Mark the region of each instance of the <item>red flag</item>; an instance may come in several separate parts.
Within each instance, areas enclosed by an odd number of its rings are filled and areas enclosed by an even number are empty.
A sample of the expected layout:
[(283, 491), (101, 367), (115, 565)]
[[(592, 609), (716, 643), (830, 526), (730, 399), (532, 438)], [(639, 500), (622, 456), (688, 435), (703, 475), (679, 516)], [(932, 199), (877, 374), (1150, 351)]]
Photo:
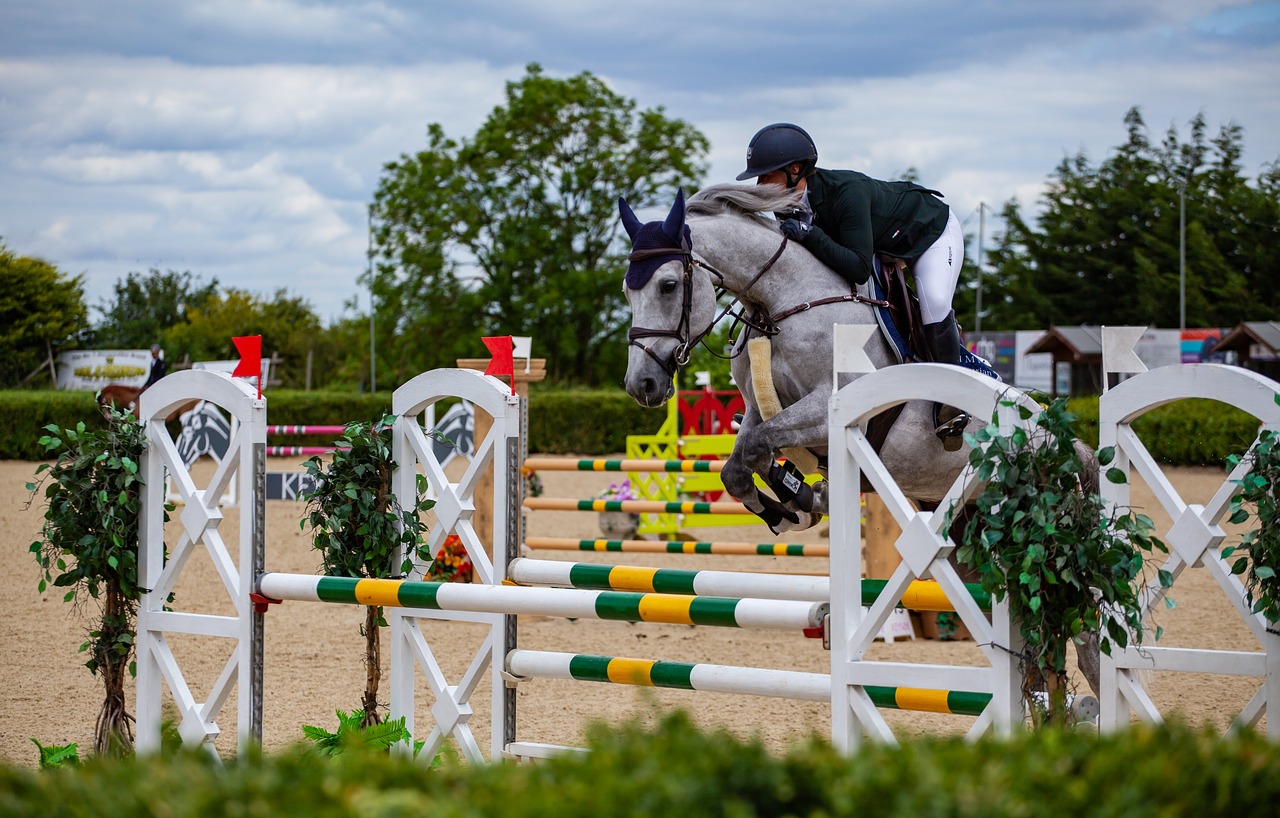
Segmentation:
[(232, 377), (252, 377), (257, 379), (257, 391), (259, 400), (262, 394), (261, 361), (261, 349), (262, 335), (233, 337), (233, 342), (241, 358), (232, 373)]
[(484, 372), (487, 375), (506, 375), (510, 377), (512, 394), (516, 394), (514, 382), (514, 364), (513, 359), (514, 343), (511, 336), (502, 336), (498, 337), (482, 337), (482, 340), (489, 351), (492, 357)]

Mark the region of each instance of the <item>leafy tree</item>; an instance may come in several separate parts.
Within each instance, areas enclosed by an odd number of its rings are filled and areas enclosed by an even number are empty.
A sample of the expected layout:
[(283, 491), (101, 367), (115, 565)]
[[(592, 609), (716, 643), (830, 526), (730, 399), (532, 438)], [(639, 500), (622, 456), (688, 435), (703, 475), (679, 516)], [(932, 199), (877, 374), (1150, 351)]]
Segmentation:
[(1035, 227), (1022, 218), (1015, 199), (1002, 209), (1007, 228), (990, 255), (989, 273), (984, 278), (984, 329), (1015, 329), (1056, 324), (1148, 324), (1175, 328), (1180, 323), (1180, 223), (1185, 206), (1185, 266), (1186, 322), (1188, 326), (1230, 326), (1244, 320), (1274, 317), (1279, 302), (1274, 282), (1280, 263), (1280, 172), (1270, 164), (1252, 186), (1240, 171), (1243, 130), (1234, 123), (1222, 127), (1217, 136), (1209, 140), (1203, 115), (1193, 117), (1185, 143), (1171, 127), (1160, 144), (1153, 144), (1137, 107), (1125, 114), (1126, 140), (1096, 167), (1082, 151), (1063, 160), (1050, 177)]
[(88, 326), (88, 314), (84, 301), (83, 276), (66, 276), (45, 260), (15, 255), (0, 240), (0, 388), (12, 388), (32, 379), (39, 367), (63, 349), (75, 348)]
[(100, 348), (119, 348), (128, 349), (145, 348), (165, 340), (165, 335), (171, 328), (188, 323), (190, 311), (202, 309), (218, 295), (219, 285), (216, 278), (206, 284), (189, 271), (179, 272), (172, 270), (162, 272), (153, 267), (146, 275), (132, 272), (114, 284), (114, 298), (101, 304), (102, 321), (95, 326), (95, 344)]
[(322, 332), (321, 323), (306, 299), (289, 295), (280, 289), (270, 299), (237, 289), (229, 289), (223, 295), (210, 297), (203, 307), (189, 311), (187, 322), (171, 327), (166, 335), (170, 357), (186, 355), (193, 361), (234, 359), (238, 357), (231, 339), (237, 336), (262, 334), (264, 355), (277, 354), (283, 358), (284, 366), (270, 373), (287, 387), (299, 387), (304, 384), (307, 353), (313, 349)]
[(587, 71), (564, 80), (547, 77), (538, 64), (530, 64), (523, 79), (507, 84), (505, 104), (495, 108), (473, 137), (455, 142), (438, 123), (428, 126), (426, 149), (387, 164), (372, 205), (377, 262), (373, 285), (377, 305), (379, 369), (398, 382), (426, 368), (452, 365), (455, 358), (483, 353), (478, 336), (489, 334), (533, 335), (537, 354), (547, 357), (552, 378), (590, 383), (616, 382), (624, 366), (626, 313), (621, 287), (626, 252), (619, 239), (616, 199), (622, 195), (638, 210), (666, 202), (680, 184), (692, 189), (706, 172), (707, 139), (688, 123), (666, 117), (662, 108), (642, 110)]

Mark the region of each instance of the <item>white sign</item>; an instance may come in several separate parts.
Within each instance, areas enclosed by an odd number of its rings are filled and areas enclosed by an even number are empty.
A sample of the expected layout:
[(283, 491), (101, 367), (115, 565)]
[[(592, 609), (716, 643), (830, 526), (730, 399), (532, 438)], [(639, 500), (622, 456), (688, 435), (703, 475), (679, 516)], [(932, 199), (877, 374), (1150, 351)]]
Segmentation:
[(80, 350), (59, 353), (56, 361), (58, 390), (96, 391), (112, 383), (141, 388), (148, 378), (152, 359), (150, 350)]
[(1053, 383), (1052, 353), (1040, 353), (1028, 354), (1024, 351), (1045, 334), (1041, 331), (1020, 331), (1015, 332), (1015, 385), (1024, 390), (1035, 390), (1046, 393), (1052, 392)]
[[(239, 362), (238, 360), (220, 360), (212, 361), (194, 362), (191, 367), (194, 370), (205, 370), (225, 373), (229, 375), (233, 373)], [(269, 381), (270, 359), (264, 357), (261, 361), (261, 371), (264, 383)], [(248, 382), (256, 387), (258, 382), (256, 377), (246, 377)]]

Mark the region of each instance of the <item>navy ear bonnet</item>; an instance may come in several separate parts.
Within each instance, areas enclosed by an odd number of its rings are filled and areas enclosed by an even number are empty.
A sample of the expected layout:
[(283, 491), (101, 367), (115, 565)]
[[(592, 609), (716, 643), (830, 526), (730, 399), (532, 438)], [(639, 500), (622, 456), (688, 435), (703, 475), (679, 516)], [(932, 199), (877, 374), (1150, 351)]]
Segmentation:
[(654, 221), (641, 225), (624, 198), (619, 198), (619, 210), (623, 225), (632, 241), (632, 252), (628, 257), (630, 262), (625, 278), (626, 286), (630, 289), (640, 289), (646, 285), (656, 270), (665, 264), (674, 261), (688, 262), (691, 254), (691, 233), (689, 227), (684, 223), (685, 211), (682, 189), (677, 195), (676, 201), (665, 221)]

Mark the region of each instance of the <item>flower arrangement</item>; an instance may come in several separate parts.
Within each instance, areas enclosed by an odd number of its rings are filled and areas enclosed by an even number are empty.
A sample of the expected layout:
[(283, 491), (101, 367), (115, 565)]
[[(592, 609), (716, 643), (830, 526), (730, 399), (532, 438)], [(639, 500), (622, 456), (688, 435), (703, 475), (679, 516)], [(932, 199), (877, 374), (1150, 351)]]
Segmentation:
[[(609, 537), (625, 539), (635, 536), (640, 522), (639, 514), (617, 510), (608, 510), (599, 512), (599, 526), (602, 533)], [(597, 499), (602, 499), (612, 503), (639, 499), (639, 496), (629, 479), (625, 479), (619, 483), (612, 483), (604, 490), (597, 495)]]
[(534, 469), (521, 465), (521, 474), (525, 481), (525, 485), (527, 496), (534, 497), (542, 496), (544, 489), (543, 483), (540, 477)]
[(457, 535), (449, 535), (444, 541), (427, 571), (426, 580), (436, 582), (471, 582), (473, 566), (461, 540)]
[(617, 501), (637, 500), (639, 497), (632, 485), (630, 479), (625, 479), (619, 483), (611, 483), (608, 488), (600, 492), (597, 496), (598, 499), (603, 499)]

